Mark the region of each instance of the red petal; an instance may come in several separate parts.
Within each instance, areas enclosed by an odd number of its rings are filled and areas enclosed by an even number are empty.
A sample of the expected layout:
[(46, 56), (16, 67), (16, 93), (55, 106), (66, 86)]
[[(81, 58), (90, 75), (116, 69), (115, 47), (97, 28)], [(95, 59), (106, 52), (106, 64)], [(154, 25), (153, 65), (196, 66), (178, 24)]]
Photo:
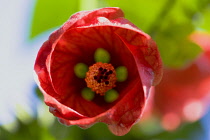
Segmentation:
[(96, 17), (104, 17), (111, 20), (114, 19), (118, 18), (119, 17), (124, 17), (124, 13), (123, 12), (120, 8), (116, 7), (106, 7), (108, 8), (103, 8), (90, 11), (82, 11), (75, 14), (71, 16), (71, 18), (65, 23), (63, 27), (65, 31), (66, 30), (72, 28), (86, 25), (88, 23), (92, 22), (92, 20)]
[(63, 119), (59, 118), (59, 119), (63, 124), (70, 125), (78, 125), (84, 128), (87, 128), (93, 125), (94, 123), (99, 122), (103, 122), (109, 124), (109, 129), (116, 135), (123, 135), (129, 132), (129, 131), (131, 127), (139, 118), (142, 112), (143, 106), (144, 108), (145, 99), (141, 83), (138, 79), (138, 81), (133, 81), (133, 83), (129, 85), (128, 86), (126, 90), (124, 91), (126, 94), (114, 107), (99, 115), (92, 118), (86, 118), (78, 120), (71, 120)]
[(50, 77), (49, 74), (47, 70), (46, 61), (48, 56), (51, 51), (51, 46), (52, 46), (49, 41), (46, 41), (42, 46), (38, 53), (34, 68), (35, 72), (35, 75), (36, 81), (38, 85), (42, 91), (43, 92), (45, 92), (55, 97), (57, 97), (57, 93), (53, 90), (53, 86), (52, 88)]
[[(129, 87), (129, 91), (125, 91), (123, 92), (128, 92), (123, 98), (123, 99), (118, 102), (115, 106), (106, 113), (108, 115), (107, 118), (103, 118), (105, 119), (104, 121), (111, 125), (109, 125), (109, 129), (116, 135), (124, 135), (129, 132), (132, 125), (136, 122), (137, 122), (140, 117), (142, 113), (143, 108), (145, 103), (145, 99), (144, 92), (142, 86), (141, 81), (136, 81), (132, 84), (130, 85), (133, 87)], [(110, 121), (111, 119), (111, 123)]]

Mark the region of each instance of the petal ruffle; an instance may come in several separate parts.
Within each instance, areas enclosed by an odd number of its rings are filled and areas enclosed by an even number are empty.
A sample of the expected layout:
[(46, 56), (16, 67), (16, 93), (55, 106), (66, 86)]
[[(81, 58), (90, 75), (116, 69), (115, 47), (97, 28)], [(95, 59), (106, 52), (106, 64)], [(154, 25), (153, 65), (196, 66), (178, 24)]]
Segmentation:
[(80, 27), (90, 23), (95, 17), (104, 17), (111, 20), (114, 19), (121, 17), (124, 17), (124, 13), (123, 12), (120, 8), (116, 7), (106, 7), (108, 8), (103, 8), (90, 11), (82, 11), (75, 14), (71, 16), (71, 18), (63, 25), (63, 29), (65, 30), (76, 27)]

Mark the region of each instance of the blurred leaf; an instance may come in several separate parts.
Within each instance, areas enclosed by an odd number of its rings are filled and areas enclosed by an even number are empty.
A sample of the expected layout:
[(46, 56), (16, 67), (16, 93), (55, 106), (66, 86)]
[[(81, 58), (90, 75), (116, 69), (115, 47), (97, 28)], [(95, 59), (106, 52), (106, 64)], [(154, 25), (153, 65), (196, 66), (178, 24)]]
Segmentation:
[(18, 129), (15, 130), (17, 131), (9, 131), (6, 129), (0, 126), (0, 139), (3, 140), (24, 140), (22, 139), (31, 140), (121, 140), (125, 139), (126, 140), (130, 139), (135, 140), (176, 140), (180, 139), (189, 140), (197, 140), (201, 138), (203, 140), (202, 135), (204, 131), (200, 123), (201, 122), (190, 123), (182, 125), (182, 126), (175, 131), (171, 132), (166, 131), (162, 131), (159, 133), (145, 133), (141, 130), (144, 128), (142, 125), (142, 129), (139, 129), (139, 125), (137, 124), (133, 127), (129, 133), (121, 137), (113, 135), (108, 129), (106, 125), (102, 123), (98, 123), (94, 125), (90, 128), (85, 130), (80, 128), (76, 126), (66, 127), (67, 126), (61, 124), (56, 120), (51, 126), (47, 126), (39, 125), (38, 120), (34, 120), (27, 124), (22, 123), (20, 120), (17, 120)]
[(79, 2), (81, 1), (75, 0), (63, 0), (59, 1), (51, 0), (37, 0), (35, 8), (34, 15), (32, 20), (32, 24), (30, 38), (32, 38), (41, 33), (51, 28), (53, 28), (61, 25), (74, 13), (78, 11), (79, 11)]
[(119, 7), (124, 11), (125, 15), (126, 19), (127, 18), (135, 24), (141, 29), (146, 32), (150, 34), (152, 29), (157, 29), (155, 28), (164, 22), (165, 22), (165, 17), (167, 16), (171, 16), (178, 22), (182, 21), (180, 22), (184, 23), (187, 20), (191, 20), (195, 13), (201, 11), (205, 6), (209, 4), (209, 0), (156, 0), (158, 1), (150, 0), (146, 0), (148, 1), (142, 0), (103, 0), (105, 1), (111, 6)]
[(41, 103), (38, 105), (37, 120), (37, 121), (40, 126), (47, 127), (51, 127), (54, 121), (55, 121), (55, 117), (49, 112), (49, 108), (45, 103)]
[(82, 129), (76, 126), (74, 126), (68, 127), (59, 123), (58, 120), (56, 120), (53, 125), (49, 130), (52, 135), (53, 135), (56, 140), (84, 140), (84, 139), (88, 140), (88, 137), (84, 135), (85, 130)]
[(193, 30), (193, 29), (192, 25), (188, 24), (183, 24), (177, 25), (179, 24), (174, 24), (174, 22), (171, 22), (168, 26), (164, 26), (163, 29), (156, 33), (155, 37), (154, 38), (156, 41), (158, 45), (161, 56), (163, 61), (166, 66), (175, 67), (180, 67), (188, 63), (194, 59), (201, 51), (201, 48), (200, 48), (195, 44), (191, 42), (188, 38), (188, 36)]
[(204, 132), (204, 131), (199, 121), (198, 122), (192, 123), (187, 123), (183, 125), (178, 129), (175, 131), (169, 132), (171, 131), (166, 131), (159, 134), (155, 136), (152, 137), (162, 140), (170, 140), (168, 139), (173, 140), (197, 140), (201, 138), (201, 134), (205, 133)]
[(0, 127), (0, 131), (5, 135), (0, 136), (0, 139), (3, 140), (24, 140), (22, 139), (29, 140), (55, 140), (55, 138), (53, 138), (53, 134), (52, 136), (47, 129), (48, 128), (40, 127), (38, 124), (36, 120), (34, 120), (28, 124), (25, 124), (23, 123), (19, 120), (17, 120), (19, 125), (18, 130), (13, 133), (8, 132), (7, 130), (3, 129)]
[(159, 16), (160, 14), (161, 18), (163, 15), (161, 14), (165, 14), (172, 4), (170, 3), (174, 3), (172, 1), (168, 2), (168, 0), (160, 0), (156, 1), (152, 0), (104, 0), (111, 6), (120, 7), (124, 12), (125, 13), (125, 17), (131, 21), (141, 29), (146, 32), (148, 32), (152, 25), (153, 24), (155, 23)]
[(189, 36), (195, 29), (195, 27), (193, 23), (193, 18), (197, 12), (198, 12), (204, 7), (205, 7), (206, 0), (201, 1), (197, 0), (188, 0), (184, 1), (180, 0), (177, 0), (165, 16), (161, 24), (156, 27), (158, 28), (153, 28), (151, 32), (159, 47), (160, 52), (164, 63), (166, 66), (175, 67), (180, 67), (185, 65), (189, 62), (193, 60), (201, 52), (201, 48), (196, 45), (190, 41), (188, 40)]
[(38, 87), (37, 85), (35, 88), (36, 95), (37, 95), (39, 99), (43, 101), (44, 99), (43, 95), (39, 88)]
[(201, 28), (210, 32), (210, 1), (209, 4), (205, 10), (203, 12), (203, 18), (201, 19), (203, 19), (201, 24)]
[(92, 10), (96, 8), (97, 8), (98, 4), (98, 0), (80, 0), (80, 10)]
[(28, 106), (24, 106), (24, 107), (19, 104), (18, 103), (15, 107), (16, 116), (22, 123), (27, 124), (33, 120), (32, 115), (28, 112), (32, 112), (31, 108)]
[(36, 3), (35, 9), (32, 21), (31, 31), (30, 38), (32, 38), (41, 33), (52, 28), (54, 28), (60, 26), (69, 19), (70, 16), (75, 13), (82, 10), (91, 10), (99, 7), (104, 5), (106, 5), (101, 2), (97, 0), (63, 0), (59, 1), (53, 0), (37, 0)]
[[(18, 129), (19, 127), (19, 123), (17, 121), (13, 121), (13, 122), (7, 124), (1, 125), (2, 128), (11, 133), (15, 133)], [(2, 134), (0, 130), (0, 135), (1, 136), (1, 135)], [(0, 137), (0, 138), (1, 138), (1, 137)]]

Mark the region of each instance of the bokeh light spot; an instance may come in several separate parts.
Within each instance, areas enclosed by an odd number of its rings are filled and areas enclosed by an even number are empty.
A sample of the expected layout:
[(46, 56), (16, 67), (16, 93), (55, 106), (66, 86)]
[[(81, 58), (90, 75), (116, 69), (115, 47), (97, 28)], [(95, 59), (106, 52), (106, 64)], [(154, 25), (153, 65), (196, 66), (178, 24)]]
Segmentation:
[(195, 121), (201, 118), (203, 114), (204, 110), (204, 107), (200, 101), (199, 101), (193, 100), (195, 101), (190, 101), (186, 103), (183, 109), (183, 113), (186, 120), (189, 121)]
[(172, 131), (176, 129), (180, 125), (181, 121), (178, 115), (174, 113), (168, 113), (164, 115), (162, 119), (162, 122), (161, 122), (164, 129), (168, 131)]

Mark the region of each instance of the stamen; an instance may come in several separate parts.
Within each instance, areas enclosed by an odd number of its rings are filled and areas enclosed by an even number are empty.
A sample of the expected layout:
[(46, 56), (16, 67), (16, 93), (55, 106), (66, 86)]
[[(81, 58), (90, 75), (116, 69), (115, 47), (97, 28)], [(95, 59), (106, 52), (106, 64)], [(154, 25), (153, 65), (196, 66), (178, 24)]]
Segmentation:
[(107, 72), (106, 71), (106, 75), (109, 75), (111, 73)]
[(100, 76), (100, 79), (103, 79), (103, 76)]
[(96, 94), (105, 95), (106, 92), (111, 89), (115, 87), (116, 86), (115, 84), (117, 79), (116, 77), (116, 73), (114, 68), (111, 64), (98, 62), (91, 66), (90, 65), (89, 70), (86, 74), (86, 76), (85, 80), (87, 84), (87, 87), (91, 88)]
[(109, 74), (112, 74), (114, 72), (111, 70), (110, 69)]
[(109, 81), (105, 81), (105, 84), (108, 85), (109, 83)]

